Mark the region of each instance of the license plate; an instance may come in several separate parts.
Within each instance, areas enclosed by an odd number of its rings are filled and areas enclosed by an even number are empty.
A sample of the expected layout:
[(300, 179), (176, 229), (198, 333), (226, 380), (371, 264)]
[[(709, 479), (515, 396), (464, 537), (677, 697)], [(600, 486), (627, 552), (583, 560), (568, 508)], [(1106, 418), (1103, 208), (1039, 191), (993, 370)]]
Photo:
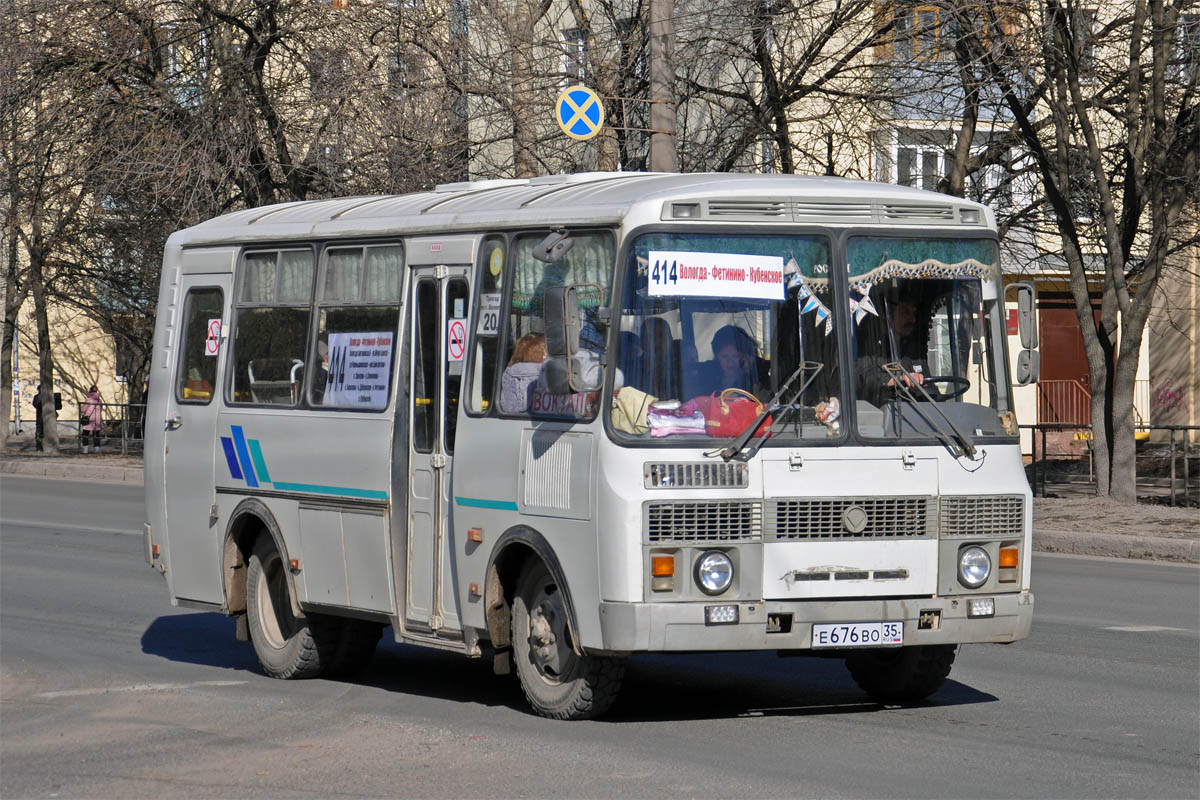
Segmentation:
[(903, 622), (861, 622), (857, 623), (814, 624), (812, 630), (812, 648), (839, 648), (897, 646), (903, 644)]

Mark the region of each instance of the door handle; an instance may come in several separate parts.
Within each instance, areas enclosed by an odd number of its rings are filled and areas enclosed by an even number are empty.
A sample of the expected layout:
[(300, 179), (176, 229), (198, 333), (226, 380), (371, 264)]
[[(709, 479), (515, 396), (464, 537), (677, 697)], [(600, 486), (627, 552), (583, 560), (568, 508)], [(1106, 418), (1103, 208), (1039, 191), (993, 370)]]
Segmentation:
[(167, 420), (166, 421), (166, 431), (175, 430), (181, 427), (183, 423), (181, 416), (176, 414)]

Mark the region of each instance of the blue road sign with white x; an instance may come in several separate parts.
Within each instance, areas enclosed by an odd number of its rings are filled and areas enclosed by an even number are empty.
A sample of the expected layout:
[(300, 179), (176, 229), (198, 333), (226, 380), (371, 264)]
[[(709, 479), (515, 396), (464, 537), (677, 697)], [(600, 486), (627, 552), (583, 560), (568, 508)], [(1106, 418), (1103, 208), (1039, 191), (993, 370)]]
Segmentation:
[(604, 121), (604, 108), (598, 95), (592, 90), (584, 86), (578, 85), (566, 88), (559, 96), (556, 106), (556, 120), (566, 135), (577, 140), (584, 140), (592, 138), (600, 131)]

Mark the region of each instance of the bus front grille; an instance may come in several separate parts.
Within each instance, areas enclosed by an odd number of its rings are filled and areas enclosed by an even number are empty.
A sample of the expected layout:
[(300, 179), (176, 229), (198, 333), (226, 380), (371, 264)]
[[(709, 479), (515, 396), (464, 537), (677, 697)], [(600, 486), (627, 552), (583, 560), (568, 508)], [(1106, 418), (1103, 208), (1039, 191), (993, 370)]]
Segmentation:
[(707, 502), (682, 502), (648, 503), (645, 510), (646, 538), (652, 544), (679, 542), (736, 542), (759, 541), (762, 522), (761, 505), (758, 501), (711, 501)]
[(940, 535), (944, 537), (957, 537), (961, 536), (978, 537), (1010, 536), (1019, 538), (1023, 534), (1025, 510), (1023, 497), (1019, 495), (971, 496), (943, 496), (940, 501), (939, 521)]
[(764, 539), (770, 541), (872, 539), (909, 539), (933, 537), (936, 533), (936, 521), (930, 496), (909, 497), (858, 497), (783, 499), (768, 503), (766, 513)]

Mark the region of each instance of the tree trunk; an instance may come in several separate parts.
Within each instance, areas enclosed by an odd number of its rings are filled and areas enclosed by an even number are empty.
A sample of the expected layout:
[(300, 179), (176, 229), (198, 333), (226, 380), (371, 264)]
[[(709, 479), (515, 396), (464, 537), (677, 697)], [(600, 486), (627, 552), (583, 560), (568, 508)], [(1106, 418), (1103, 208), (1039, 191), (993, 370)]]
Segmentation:
[[(29, 251), (30, 265), (29, 281), (34, 300), (35, 319), (39, 354), (39, 382), (53, 394), (54, 388), (54, 370), (51, 346), (46, 298), (45, 255), (39, 232), (35, 231)], [(44, 432), (44, 450), (52, 454), (58, 452), (57, 415), (54, 402), (43, 402), (40, 413)]]

